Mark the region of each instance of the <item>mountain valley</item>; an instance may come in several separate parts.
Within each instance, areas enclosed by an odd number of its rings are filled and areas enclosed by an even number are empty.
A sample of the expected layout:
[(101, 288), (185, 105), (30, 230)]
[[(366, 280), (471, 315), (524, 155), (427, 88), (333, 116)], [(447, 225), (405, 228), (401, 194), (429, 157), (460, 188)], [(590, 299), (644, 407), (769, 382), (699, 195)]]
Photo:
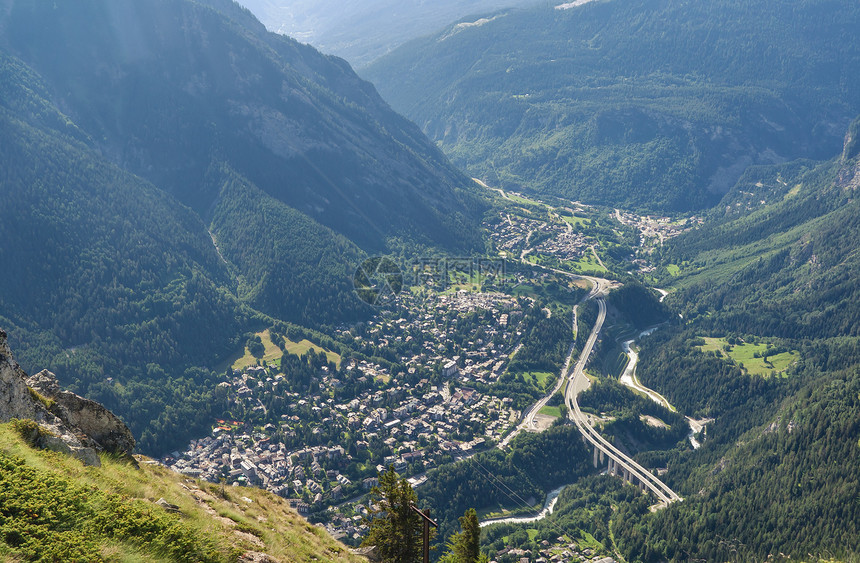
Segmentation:
[[(343, 60), (267, 30), (248, 10), (229, 0), (0, 1), (0, 420), (0, 560), (232, 561), (388, 560), (384, 545), (356, 551), (388, 515), (379, 492), (394, 474), (413, 507), (437, 522), (432, 560), (459, 562), (857, 561), (860, 554), (860, 280), (858, 276), (860, 151), (855, 5), (818, 0), (792, 0), (779, 12), (761, 1), (705, 5), (671, 0), (597, 1), (574, 6), (526, 5), (455, 22), (447, 3), (434, 13), (447, 28), (398, 48), (362, 70), (364, 81)], [(123, 429), (114, 453), (67, 420), (81, 400)], [(472, 513), (481, 558), (461, 556)]]
[(767, 2), (727, 2), (700, 4), (671, 0), (630, 2), (600, 1), (562, 9), (552, 4), (498, 12), (484, 26), (450, 27), (406, 44), (361, 70), (393, 107), (416, 122), (461, 168), (493, 185), (603, 204), (663, 213), (705, 209), (717, 204), (748, 166), (806, 158), (825, 159), (838, 151), (845, 128), (860, 110), (852, 70), (858, 63), (858, 45), (852, 31), (860, 16), (854, 4), (800, 0), (774, 11)]

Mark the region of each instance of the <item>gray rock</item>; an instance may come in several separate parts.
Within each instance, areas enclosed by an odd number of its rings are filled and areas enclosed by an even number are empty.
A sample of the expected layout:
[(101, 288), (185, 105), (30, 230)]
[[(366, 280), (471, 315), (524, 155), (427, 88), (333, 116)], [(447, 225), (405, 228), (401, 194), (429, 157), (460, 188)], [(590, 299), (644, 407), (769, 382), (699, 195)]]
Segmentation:
[(7, 337), (5, 332), (0, 331), (0, 422), (7, 422), (13, 418), (34, 420), (38, 422), (54, 422), (56, 418), (43, 404), (36, 400), (26, 385), (25, 380), (26, 375), (14, 360), (12, 354), (7, 345)]
[(135, 445), (135, 439), (126, 425), (114, 414), (97, 402), (83, 398), (73, 393), (61, 390), (55, 375), (46, 369), (25, 380), (27, 385), (55, 402), (52, 411), (71, 426), (77, 428), (106, 451), (119, 454), (130, 455)]
[(65, 453), (79, 459), (85, 464), (99, 466), (100, 462), (97, 451), (106, 451), (130, 456), (136, 442), (127, 427), (119, 418), (99, 404), (69, 392), (61, 390), (55, 376), (46, 370), (29, 378), (15, 361), (8, 345), (6, 332), (0, 329), (0, 422), (7, 422), (12, 419), (30, 419), (40, 424), (35, 436), (27, 437), (30, 442), (39, 447)]
[(365, 547), (361, 547), (350, 550), (353, 554), (362, 557), (366, 558), (372, 563), (377, 563), (381, 561), (380, 555), (376, 546), (367, 546)]
[(279, 561), (265, 553), (254, 551), (248, 551), (239, 557), (239, 563), (279, 563)]
[(181, 511), (178, 506), (167, 502), (164, 498), (160, 498), (154, 503), (163, 508), (165, 511), (177, 513)]
[(99, 467), (101, 466), (100, 459), (94, 448), (82, 446), (76, 446), (69, 440), (61, 436), (54, 436), (42, 434), (37, 441), (37, 445), (44, 449), (61, 453), (77, 458), (85, 465)]

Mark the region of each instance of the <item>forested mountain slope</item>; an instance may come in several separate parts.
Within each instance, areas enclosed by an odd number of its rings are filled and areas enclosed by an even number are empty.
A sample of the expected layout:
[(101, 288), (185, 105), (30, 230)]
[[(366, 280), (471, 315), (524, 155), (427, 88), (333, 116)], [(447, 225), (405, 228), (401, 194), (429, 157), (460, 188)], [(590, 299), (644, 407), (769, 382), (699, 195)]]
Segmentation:
[(860, 44), (853, 30), (860, 25), (860, 8), (854, 3), (800, 0), (784, 3), (777, 9), (766, 1), (686, 2), (679, 0), (636, 0), (629, 2), (597, 1), (563, 11), (550, 5), (498, 13), (480, 25), (450, 27), (433, 36), (408, 43), (362, 71), (393, 106), (418, 123), (459, 164), (474, 175), (502, 188), (523, 188), (605, 204), (665, 211), (700, 209), (716, 204), (749, 165), (781, 162), (802, 157), (826, 159), (837, 151), (846, 125), (860, 109), (857, 67), (860, 62)]
[[(663, 262), (680, 264), (681, 272), (667, 301), (684, 315), (676, 325), (659, 330), (643, 344), (639, 376), (643, 383), (663, 393), (680, 411), (691, 416), (712, 418), (702, 449), (676, 451), (663, 460), (670, 468), (665, 478), (686, 500), (654, 515), (625, 513), (614, 519), (625, 557), (644, 561), (708, 559), (833, 558), (853, 561), (860, 550), (859, 477), (854, 469), (860, 461), (860, 352), (857, 251), (860, 241), (856, 201), (860, 164), (855, 147), (859, 120), (851, 124), (841, 156), (820, 165), (807, 161), (750, 170), (701, 228), (676, 238), (664, 250)], [(782, 372), (772, 369), (781, 359), (787, 360)]]
[(855, 120), (845, 138), (844, 150), (838, 158), (823, 164), (802, 161), (780, 166), (757, 168), (747, 172), (705, 226), (669, 243), (663, 250), (665, 262), (683, 264), (674, 285), (684, 289), (685, 318), (694, 319), (719, 310), (719, 315), (703, 322), (724, 331), (746, 331), (786, 338), (818, 339), (841, 336), (859, 337), (860, 313), (857, 303), (860, 280), (857, 276), (860, 266), (860, 221), (856, 191), (860, 185), (860, 163), (855, 146), (859, 120)]
[[(212, 0), (220, 11), (187, 0), (153, 0), (146, 2), (88, 0), (79, 4), (4, 0), (0, 26), (4, 31), (0, 45), (41, 75), (52, 98), (111, 160), (166, 190), (205, 217), (218, 197), (218, 186), (207, 184), (205, 174), (212, 163), (224, 162), (272, 196), (371, 249), (382, 249), (390, 236), (407, 236), (426, 243), (468, 247), (470, 229), (462, 221), (464, 189), (470, 183), (406, 120), (391, 111), (368, 83), (361, 81), (342, 60), (326, 56), (282, 36), (269, 33), (238, 5)], [(453, 235), (453, 226), (464, 230), (461, 236)]]
[(192, 2), (185, 0), (51, 2), (0, 0), (0, 265), (0, 316), (27, 370), (52, 369), (65, 385), (108, 406), (126, 420), (146, 453), (166, 452), (209, 427), (215, 401), (216, 369), (237, 347), (245, 332), (273, 318), (317, 326), (364, 318), (369, 310), (352, 292), (351, 275), (368, 253), (432, 248), (464, 253), (480, 243), (479, 225), (471, 219), (483, 203), (473, 186), (413, 125), (393, 112), (344, 62), (268, 32), (248, 12), (230, 1)]
[[(219, 260), (201, 218), (152, 185), (104, 160), (80, 139), (86, 136), (44, 98), (43, 85), (18, 62), (0, 54), (3, 95), (0, 105), (0, 125), (3, 204), (0, 208), (0, 264), (0, 315), (28, 370), (47, 368), (60, 375), (72, 389), (96, 399), (124, 416), (147, 450), (155, 446), (152, 430), (168, 428), (182, 419), (187, 428), (198, 431), (205, 426), (211, 395), (203, 371), (185, 372), (191, 366), (214, 366), (248, 324), (248, 312), (225, 288), (230, 286), (230, 275)], [(184, 381), (167, 383), (165, 370)]]

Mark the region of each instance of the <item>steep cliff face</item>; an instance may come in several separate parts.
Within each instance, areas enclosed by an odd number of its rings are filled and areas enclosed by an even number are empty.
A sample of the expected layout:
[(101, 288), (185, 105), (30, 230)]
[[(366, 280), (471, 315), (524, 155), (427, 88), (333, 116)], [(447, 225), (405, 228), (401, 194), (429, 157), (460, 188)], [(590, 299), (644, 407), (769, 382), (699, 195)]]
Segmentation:
[(840, 163), (841, 167), (839, 171), (837, 181), (838, 185), (846, 189), (850, 189), (855, 190), (860, 188), (860, 159), (857, 158), (860, 156), (860, 116), (851, 123), (845, 137), (843, 151)]
[(0, 329), (0, 423), (15, 419), (34, 420), (40, 427), (29, 437), (32, 442), (40, 447), (62, 452), (78, 458), (88, 465), (100, 465), (97, 450), (129, 455), (135, 446), (135, 440), (126, 425), (117, 417), (98, 403), (60, 389), (56, 379), (52, 373), (44, 371), (30, 377), (17, 365), (7, 343), (7, 334)]
[(7, 335), (5, 331), (0, 330), (0, 422), (5, 422), (14, 418), (34, 420), (41, 423), (54, 423), (57, 418), (47, 410), (45, 405), (38, 401), (28, 388), (25, 382), (26, 375), (15, 361), (7, 344)]

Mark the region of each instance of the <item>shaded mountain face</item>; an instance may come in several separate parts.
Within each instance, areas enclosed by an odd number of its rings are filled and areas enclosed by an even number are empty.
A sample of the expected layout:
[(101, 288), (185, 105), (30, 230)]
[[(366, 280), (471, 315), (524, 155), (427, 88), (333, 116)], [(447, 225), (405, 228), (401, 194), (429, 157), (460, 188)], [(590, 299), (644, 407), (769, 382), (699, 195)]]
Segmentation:
[(550, 6), (502, 12), (483, 19), (456, 24), (430, 37), (410, 42), (361, 71), (390, 103), (421, 126), (458, 165), (489, 183), (613, 205), (665, 211), (695, 210), (715, 205), (750, 165), (778, 163), (802, 157), (825, 159), (837, 152), (845, 126), (860, 109), (860, 79), (854, 70), (860, 63), (860, 43), (852, 30), (860, 26), (860, 8), (854, 3), (794, 0), (774, 11), (772, 3), (759, 0), (700, 3), (675, 0), (594, 1), (566, 9)]
[[(4, 197), (0, 213), (0, 320), (20, 352), (19, 360), (31, 373), (45, 367), (58, 374), (66, 386), (83, 395), (98, 400), (120, 415), (139, 437), (142, 450), (150, 452), (177, 446), (188, 434), (205, 430), (212, 401), (208, 370), (185, 371), (192, 366), (215, 366), (234, 345), (239, 334), (248, 328), (249, 313), (230, 291), (231, 277), (212, 244), (204, 224), (195, 213), (153, 185), (105, 160), (88, 142), (88, 136), (48, 100), (46, 86), (22, 63), (0, 52), (0, 192)], [(182, 430), (162, 441), (154, 439), (156, 431), (176, 426), (181, 421)]]
[(414, 125), (397, 115), (342, 61), (268, 32), (246, 11), (231, 2), (214, 0), (204, 3), (182, 0), (53, 2), (0, 0), (0, 291), (0, 319), (20, 353), (20, 363), (33, 372), (47, 368), (75, 392), (103, 403), (129, 423), (143, 452), (162, 453), (209, 429), (220, 367), (250, 329), (274, 318), (318, 327), (365, 318), (370, 309), (353, 294), (352, 274), (368, 253), (429, 248), (466, 253), (481, 241), (473, 216), (482, 206), (470, 180), (457, 171)]
[(346, 63), (270, 33), (237, 6), (218, 2), (219, 11), (197, 3), (177, 0), (155, 0), (144, 2), (92, 0), (78, 4), (6, 1), (0, 17), (3, 47), (34, 69), (45, 80), (52, 99), (91, 139), (95, 147), (120, 166), (149, 180), (207, 218), (219, 195), (219, 186), (206, 183), (206, 172), (213, 163), (224, 162), (272, 196), (370, 249), (382, 250), (388, 237), (404, 235), (432, 245), (457, 246), (465, 242), (450, 231), (464, 212), (460, 189), (469, 184), (411, 124), (390, 111), (371, 86), (357, 78)]
[(241, 4), (248, 8), (271, 30), (313, 45), (321, 51), (343, 57), (359, 69), (408, 40), (432, 33), (461, 17), (509, 7), (536, 4), (539, 0), (300, 0), (242, 0)]
[[(248, 11), (229, 1), (154, 0), (146, 2), (88, 0), (77, 5), (3, 0), (0, 12), (0, 45), (12, 65), (24, 69), (39, 82), (39, 102), (61, 117), (64, 136), (73, 128), (78, 150), (90, 151), (100, 159), (163, 190), (193, 212), (183, 225), (208, 241), (207, 229), (223, 251), (207, 274), (231, 280), (256, 307), (289, 320), (317, 323), (360, 317), (363, 305), (357, 301), (326, 308), (325, 321), (313, 314), (321, 304), (339, 301), (348, 290), (344, 284), (365, 254), (388, 251), (390, 243), (467, 252), (481, 243), (475, 220), (481, 201), (472, 194), (472, 181), (455, 169), (415, 126), (390, 110), (369, 84), (359, 79), (344, 62), (267, 31)], [(245, 200), (248, 193), (264, 199), (269, 213)]]

